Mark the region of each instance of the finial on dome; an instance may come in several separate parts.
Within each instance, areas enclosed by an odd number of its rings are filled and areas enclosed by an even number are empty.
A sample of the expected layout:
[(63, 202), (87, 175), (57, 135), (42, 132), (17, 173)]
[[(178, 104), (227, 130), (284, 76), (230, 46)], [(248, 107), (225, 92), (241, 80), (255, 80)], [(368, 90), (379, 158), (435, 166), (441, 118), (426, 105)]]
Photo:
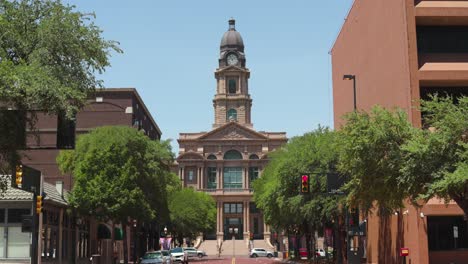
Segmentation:
[(235, 30), (235, 19), (231, 17), (231, 19), (229, 21), (229, 30)]

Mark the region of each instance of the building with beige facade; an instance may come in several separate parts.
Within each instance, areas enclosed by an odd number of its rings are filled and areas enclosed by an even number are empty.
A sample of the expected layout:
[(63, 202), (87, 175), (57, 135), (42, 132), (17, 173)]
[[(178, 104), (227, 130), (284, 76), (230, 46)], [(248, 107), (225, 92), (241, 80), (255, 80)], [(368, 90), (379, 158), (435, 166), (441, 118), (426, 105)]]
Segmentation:
[[(368, 110), (373, 106), (378, 104), (390, 109), (396, 107), (403, 109), (408, 113), (409, 120), (415, 127), (423, 127), (421, 112), (417, 109), (419, 99), (428, 99), (430, 94), (468, 95), (468, 1), (398, 0), (355, 0), (351, 9), (332, 48), (333, 93), (335, 128), (339, 129), (343, 122), (342, 115), (353, 110), (354, 105), (359, 110)], [(361, 246), (366, 248), (366, 263), (404, 263), (399, 254), (400, 247), (409, 248), (409, 255), (406, 259), (406, 263), (430, 264), (445, 263), (468, 263), (468, 233), (462, 210), (452, 201), (447, 204), (438, 199), (433, 199), (420, 207), (407, 206), (392, 217), (391, 221), (384, 223), (377, 217), (369, 217), (367, 243)]]
[(228, 231), (238, 229), (236, 239), (248, 239), (250, 233), (256, 239), (268, 239), (270, 234), (268, 227), (264, 223), (262, 214), (256, 207), (252, 200), (252, 181), (261, 176), (262, 171), (268, 161), (268, 153), (278, 148), (287, 142), (286, 133), (257, 131), (253, 127), (251, 116), (252, 100), (250, 96), (248, 83), (250, 72), (246, 65), (246, 59), (242, 37), (235, 29), (235, 22), (232, 18), (229, 22), (229, 28), (222, 38), (220, 47), (219, 68), (215, 70), (216, 85), (216, 92), (213, 100), (214, 112), (214, 123), (211, 131), (194, 133), (180, 133), (179, 142), (179, 154), (177, 158), (178, 168), (178, 173), (184, 187), (192, 187), (197, 190), (207, 192), (215, 199), (217, 206), (217, 215), (216, 232), (212, 234), (205, 234), (206, 238), (223, 240), (232, 238)]

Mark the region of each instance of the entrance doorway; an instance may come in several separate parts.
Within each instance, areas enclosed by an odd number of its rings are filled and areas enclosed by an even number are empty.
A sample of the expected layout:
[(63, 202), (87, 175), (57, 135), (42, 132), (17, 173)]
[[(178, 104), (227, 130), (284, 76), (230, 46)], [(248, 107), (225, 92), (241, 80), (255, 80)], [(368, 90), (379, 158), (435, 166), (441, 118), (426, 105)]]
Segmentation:
[(235, 239), (243, 239), (243, 226), (242, 219), (240, 218), (233, 218), (227, 217), (225, 218), (224, 231), (224, 240), (232, 239), (232, 233), (229, 233), (235, 230), (237, 230), (237, 234), (233, 234), (235, 235)]

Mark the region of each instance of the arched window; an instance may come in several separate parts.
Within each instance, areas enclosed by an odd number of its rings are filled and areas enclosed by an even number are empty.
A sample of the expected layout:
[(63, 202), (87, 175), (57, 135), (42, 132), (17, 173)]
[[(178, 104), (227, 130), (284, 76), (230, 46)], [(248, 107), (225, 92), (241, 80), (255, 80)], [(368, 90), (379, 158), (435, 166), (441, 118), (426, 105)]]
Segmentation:
[(257, 160), (260, 158), (255, 154), (251, 154), (249, 157), (249, 159), (253, 160)]
[(209, 160), (216, 160), (217, 159), (215, 155), (211, 154), (206, 158)]
[(235, 150), (231, 150), (227, 151), (224, 155), (224, 160), (241, 160), (242, 158), (242, 157), (241, 153)]
[(229, 109), (227, 113), (227, 118), (226, 116), (227, 121), (229, 121), (234, 120), (232, 121), (237, 121), (237, 111), (234, 109)]
[(234, 79), (229, 79), (228, 82), (228, 93), (231, 94), (235, 94), (237, 89), (236, 84), (236, 80)]

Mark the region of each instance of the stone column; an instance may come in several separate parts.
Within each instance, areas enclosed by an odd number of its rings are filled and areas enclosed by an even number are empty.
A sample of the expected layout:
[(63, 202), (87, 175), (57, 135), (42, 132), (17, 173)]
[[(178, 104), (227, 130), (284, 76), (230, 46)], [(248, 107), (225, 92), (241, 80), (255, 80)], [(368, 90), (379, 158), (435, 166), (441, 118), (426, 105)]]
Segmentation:
[(217, 204), (217, 240), (223, 240), (223, 234), (224, 236), (223, 229), (223, 203), (220, 201), (218, 201)]
[(199, 167), (197, 167), (197, 188), (198, 190), (201, 189), (201, 168)]
[(243, 189), (248, 189), (248, 167), (244, 167), (243, 170)]
[(59, 238), (58, 250), (58, 260), (60, 264), (62, 263), (62, 256), (63, 240), (63, 225), (64, 209), (62, 208), (60, 208), (59, 217)]
[(204, 187), (205, 183), (204, 185), (206, 175), (205, 174), (205, 168), (203, 165), (201, 168), (200, 186), (200, 189), (203, 189), (201, 190), (205, 189), (205, 185)]
[(182, 186), (184, 186), (185, 180), (185, 170), (183, 166), (181, 169), (181, 173), (180, 177)]
[(220, 170), (220, 175), (219, 173), (220, 178), (219, 176), (220, 182), (220, 189), (223, 189), (224, 183), (223, 174), (224, 176), (224, 167), (221, 167)]

